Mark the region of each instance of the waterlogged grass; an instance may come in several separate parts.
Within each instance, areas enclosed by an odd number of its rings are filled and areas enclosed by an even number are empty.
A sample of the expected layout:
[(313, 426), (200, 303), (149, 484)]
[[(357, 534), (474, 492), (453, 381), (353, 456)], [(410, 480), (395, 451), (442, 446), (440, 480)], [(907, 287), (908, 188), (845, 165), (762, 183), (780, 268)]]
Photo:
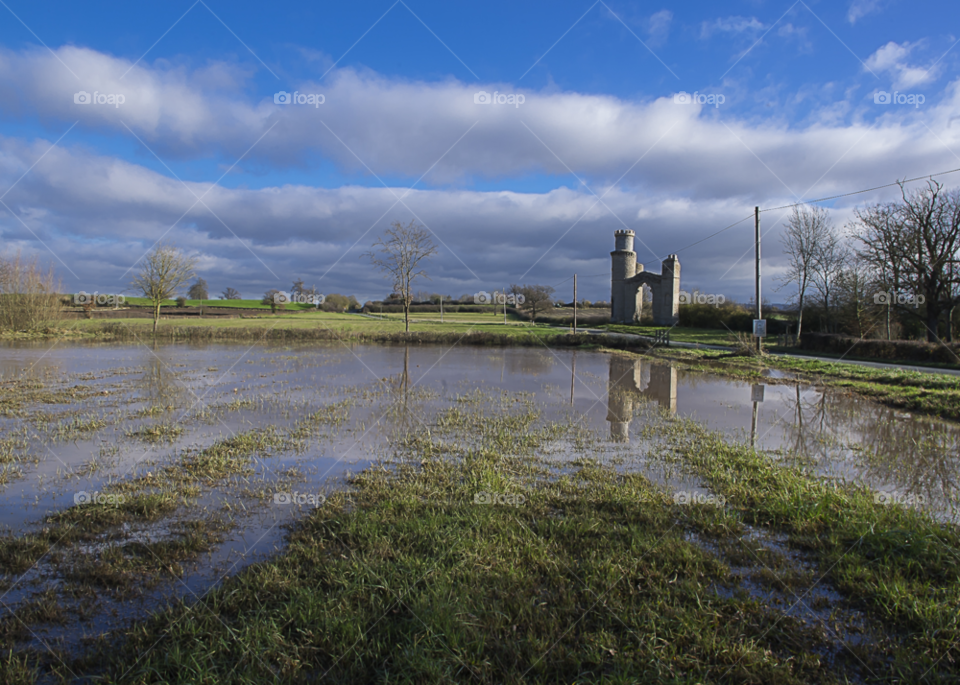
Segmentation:
[(791, 546), (816, 556), (822, 576), (879, 620), (897, 640), (885, 644), (886, 655), (895, 665), (888, 673), (900, 682), (951, 682), (946, 674), (956, 673), (960, 652), (960, 534), (955, 525), (939, 523), (918, 512), (900, 506), (878, 503), (871, 491), (812, 477), (802, 470), (780, 466), (745, 446), (729, 444), (693, 421), (678, 421), (666, 435), (674, 458), (698, 474), (713, 491), (723, 495), (744, 522), (787, 534)]
[(247, 682), (328, 680), (332, 682), (684, 682), (832, 683), (855, 675), (854, 663), (822, 663), (824, 636), (795, 619), (749, 598), (720, 596), (714, 589), (736, 583), (726, 564), (687, 536), (689, 531), (721, 541), (743, 533), (737, 516), (719, 506), (679, 505), (639, 474), (619, 472), (583, 457), (560, 472), (532, 457), (535, 450), (571, 428), (543, 424), (521, 397), (510, 401), (468, 396), (438, 416), (430, 435), (416, 430), (398, 437), (399, 460), (372, 467), (352, 479), (350, 493), (337, 493), (292, 531), (286, 552), (271, 561), (252, 566), (196, 602), (173, 607), (127, 632), (123, 652), (104, 655), (95, 665), (107, 682)]

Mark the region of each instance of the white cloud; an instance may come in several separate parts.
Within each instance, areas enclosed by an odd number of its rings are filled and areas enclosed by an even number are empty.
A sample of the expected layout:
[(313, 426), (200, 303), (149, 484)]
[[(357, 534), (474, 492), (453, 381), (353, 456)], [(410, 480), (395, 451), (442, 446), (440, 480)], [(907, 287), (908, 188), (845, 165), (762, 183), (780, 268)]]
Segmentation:
[(923, 85), (936, 79), (940, 75), (937, 67), (925, 68), (907, 64), (910, 53), (920, 44), (907, 42), (901, 44), (891, 41), (874, 52), (865, 62), (866, 67), (875, 72), (886, 73), (893, 78), (892, 88), (899, 90)]
[(659, 45), (665, 42), (668, 37), (673, 17), (673, 13), (665, 9), (657, 12), (650, 16), (647, 22), (647, 30), (650, 42), (655, 45)]
[(881, 4), (880, 0), (852, 0), (849, 7), (847, 17), (848, 21), (852, 24), (869, 14), (879, 11)]
[(729, 16), (731, 17), (718, 18), (710, 22), (703, 22), (701, 25), (701, 38), (707, 38), (716, 33), (732, 33), (736, 34), (748, 32), (757, 32), (765, 29), (764, 24), (754, 17), (749, 18), (738, 16)]
[[(8, 117), (20, 113), (50, 124), (82, 120), (77, 131), (99, 127), (130, 139), (124, 123), (162, 154), (231, 163), (273, 126), (247, 158), (274, 171), (319, 159), (364, 171), (354, 153), (377, 174), (415, 178), (435, 164), (427, 183), (548, 172), (569, 178), (570, 168), (600, 196), (609, 189), (601, 204), (586, 188), (559, 187), (540, 193), (451, 189), (413, 189), (348, 186), (331, 189), (294, 185), (256, 189), (230, 189), (191, 182), (184, 184), (139, 165), (72, 147), (73, 133), (43, 159), (3, 200), (83, 279), (66, 286), (108, 292), (126, 283), (121, 274), (164, 232), (207, 261), (211, 288), (236, 287), (247, 296), (278, 285), (268, 269), (284, 277), (297, 273), (327, 291), (383, 296), (387, 285), (358, 258), (389, 221), (420, 218), (446, 243), (434, 264), (430, 288), (456, 295), (493, 283), (524, 281), (552, 284), (572, 274), (598, 274), (596, 291), (585, 281), (586, 297), (603, 298), (612, 232), (626, 225), (638, 232), (641, 261), (652, 261), (750, 213), (753, 205), (776, 206), (803, 197), (831, 195), (956, 166), (948, 147), (960, 146), (960, 127), (948, 125), (960, 105), (956, 83), (938, 103), (928, 102), (922, 124), (911, 111), (890, 108), (878, 122), (846, 124), (830, 116), (804, 127), (748, 121), (672, 101), (672, 93), (646, 103), (578, 93), (523, 91), (528, 99), (520, 108), (474, 104), (475, 87), (452, 81), (429, 83), (389, 80), (373, 74), (340, 69), (325, 85), (292, 84), (287, 88), (326, 94), (326, 103), (319, 108), (275, 105), (271, 94), (249, 98), (243, 74), (221, 65), (198, 71), (140, 64), (121, 80), (128, 62), (86, 50), (64, 47), (57, 52), (90, 88), (104, 92), (122, 86), (130, 96), (121, 109), (73, 105), (77, 81), (48, 52), (0, 53), (0, 106)], [(702, 284), (718, 278), (749, 248), (752, 234), (733, 230), (680, 255), (686, 273)], [(0, 188), (9, 188), (52, 144), (0, 137)], [(39, 245), (20, 222), (0, 208), (2, 243)], [(898, 69), (913, 46), (892, 44), (872, 57), (878, 69)], [(752, 267), (740, 265), (727, 277), (732, 297), (750, 295)], [(492, 84), (483, 88), (515, 93), (513, 86)], [(764, 226), (776, 226), (777, 216), (764, 215)], [(610, 186), (633, 166), (618, 186)], [(767, 257), (776, 268), (776, 252)]]

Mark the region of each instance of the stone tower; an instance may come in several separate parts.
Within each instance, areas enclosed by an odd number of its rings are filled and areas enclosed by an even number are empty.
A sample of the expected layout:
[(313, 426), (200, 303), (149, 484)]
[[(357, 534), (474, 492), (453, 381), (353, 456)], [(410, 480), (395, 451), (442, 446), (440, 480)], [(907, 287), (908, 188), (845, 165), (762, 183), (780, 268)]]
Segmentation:
[(648, 286), (652, 293), (652, 312), (655, 326), (675, 326), (679, 320), (680, 264), (676, 254), (671, 254), (663, 261), (660, 275), (645, 271), (642, 264), (637, 264), (634, 248), (635, 233), (631, 230), (616, 230), (615, 235), (615, 250), (611, 252), (612, 264), (611, 289), (611, 322), (633, 324), (641, 312), (643, 285)]

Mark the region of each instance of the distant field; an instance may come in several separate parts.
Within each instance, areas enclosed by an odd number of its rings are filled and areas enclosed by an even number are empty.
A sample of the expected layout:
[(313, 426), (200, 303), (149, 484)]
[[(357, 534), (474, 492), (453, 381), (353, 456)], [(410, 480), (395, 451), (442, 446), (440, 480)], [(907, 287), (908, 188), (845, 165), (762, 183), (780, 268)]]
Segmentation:
[[(356, 333), (401, 333), (405, 330), (402, 314), (384, 314), (382, 320), (374, 315), (345, 314), (311, 311), (294, 314), (272, 314), (267, 311), (243, 318), (160, 318), (158, 332), (162, 337), (165, 330), (188, 334), (191, 329), (279, 330), (302, 331), (325, 329), (335, 332)], [(455, 333), (484, 332), (498, 335), (525, 336), (555, 335), (565, 329), (513, 320), (508, 313), (508, 323), (504, 325), (502, 317), (463, 313), (444, 315), (444, 322), (440, 323), (438, 314), (436, 318), (411, 318), (411, 333)], [(148, 318), (114, 319), (78, 319), (60, 328), (82, 333), (97, 334), (107, 327), (122, 326), (146, 335), (152, 330), (153, 320)]]
[[(261, 300), (227, 300), (211, 299), (202, 301), (202, 306), (206, 308), (210, 307), (244, 309), (263, 309), (270, 310), (270, 306), (262, 304)], [(127, 305), (149, 307), (151, 302), (146, 298), (138, 297), (125, 297)], [(315, 310), (314, 305), (302, 304), (287, 304), (286, 310)], [(186, 307), (201, 307), (201, 300), (186, 300)], [(176, 300), (164, 300), (162, 307), (176, 307)]]
[[(712, 329), (675, 327), (670, 329), (670, 337), (671, 341), (716, 345), (733, 345), (736, 341), (736, 335), (729, 331)], [(644, 326), (613, 324), (607, 324), (598, 327), (612, 332), (629, 333), (639, 335), (652, 336), (658, 331), (664, 330), (669, 327), (659, 326)]]

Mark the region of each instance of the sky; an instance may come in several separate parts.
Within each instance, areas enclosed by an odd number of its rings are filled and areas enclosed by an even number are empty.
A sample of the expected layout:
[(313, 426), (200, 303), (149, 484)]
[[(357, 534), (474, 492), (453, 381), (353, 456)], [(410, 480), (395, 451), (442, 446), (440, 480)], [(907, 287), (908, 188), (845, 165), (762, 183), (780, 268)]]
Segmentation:
[[(53, 264), (66, 292), (133, 293), (129, 284), (143, 255), (161, 240), (192, 255), (213, 296), (231, 286), (250, 299), (300, 278), (324, 293), (354, 294), (362, 301), (386, 297), (391, 286), (363, 255), (394, 221), (427, 227), (439, 249), (417, 289), (459, 297), (516, 283), (552, 285), (569, 301), (575, 272), (581, 298), (608, 300), (614, 231), (635, 230), (637, 260), (656, 273), (665, 255), (679, 254), (682, 287), (746, 302), (754, 295), (754, 206), (761, 207), (763, 297), (781, 303), (790, 298), (780, 238), (791, 205), (960, 168), (960, 5), (944, 0), (916, 4), (900, 0), (641, 2), (609, 0), (458, 3), (411, 0), (342, 3), (191, 0), (155, 3), (0, 1), (0, 253), (20, 252)], [(895, 186), (823, 202), (839, 230), (850, 230), (857, 208), (899, 197)], [(950, 188), (960, 185), (959, 173), (937, 177)]]

